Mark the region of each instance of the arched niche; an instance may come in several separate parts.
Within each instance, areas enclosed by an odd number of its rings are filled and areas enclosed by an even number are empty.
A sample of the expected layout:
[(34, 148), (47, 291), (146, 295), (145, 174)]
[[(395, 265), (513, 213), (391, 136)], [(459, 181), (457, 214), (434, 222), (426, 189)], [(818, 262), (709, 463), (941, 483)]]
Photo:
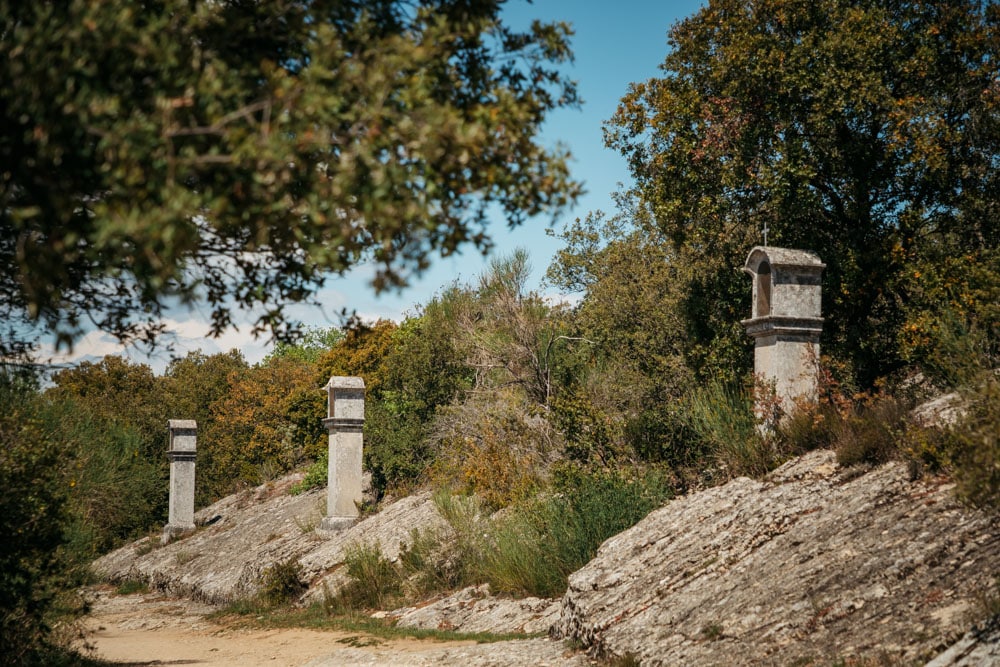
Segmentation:
[(770, 263), (766, 260), (763, 260), (758, 267), (755, 278), (756, 282), (756, 301), (754, 305), (753, 317), (768, 317), (771, 313), (771, 294), (772, 290), (771, 271)]

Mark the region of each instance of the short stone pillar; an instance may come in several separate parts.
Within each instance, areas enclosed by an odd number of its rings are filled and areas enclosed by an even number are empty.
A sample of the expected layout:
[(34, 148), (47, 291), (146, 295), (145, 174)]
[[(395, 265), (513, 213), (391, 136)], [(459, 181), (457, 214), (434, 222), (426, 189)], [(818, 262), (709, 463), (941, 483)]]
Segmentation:
[(197, 425), (195, 420), (168, 420), (169, 440), (167, 455), (170, 461), (169, 501), (168, 522), (164, 529), (164, 538), (168, 539), (195, 529), (194, 516), (195, 473), (196, 441)]
[(362, 501), (362, 466), (364, 410), (364, 383), (362, 378), (333, 376), (326, 385), (328, 393), (328, 417), (323, 421), (329, 432), (329, 446), (327, 516), (323, 519), (320, 528), (327, 530), (341, 530), (352, 525), (359, 516), (359, 506)]
[(790, 414), (798, 403), (815, 401), (818, 389), (819, 345), (823, 322), (821, 310), (821, 276), (825, 266), (816, 254), (803, 250), (756, 246), (750, 252), (743, 270), (753, 278), (752, 318), (741, 321), (747, 332), (755, 341), (755, 374), (765, 381), (772, 382), (783, 414)]

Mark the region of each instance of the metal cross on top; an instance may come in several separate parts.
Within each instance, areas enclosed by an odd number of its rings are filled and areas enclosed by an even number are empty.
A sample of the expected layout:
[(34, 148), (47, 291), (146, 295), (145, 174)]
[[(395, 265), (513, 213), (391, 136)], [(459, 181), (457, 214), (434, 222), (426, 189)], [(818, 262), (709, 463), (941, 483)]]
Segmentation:
[(768, 244), (767, 237), (769, 230), (769, 228), (766, 220), (765, 219), (762, 233), (763, 231), (763, 247), (767, 247)]

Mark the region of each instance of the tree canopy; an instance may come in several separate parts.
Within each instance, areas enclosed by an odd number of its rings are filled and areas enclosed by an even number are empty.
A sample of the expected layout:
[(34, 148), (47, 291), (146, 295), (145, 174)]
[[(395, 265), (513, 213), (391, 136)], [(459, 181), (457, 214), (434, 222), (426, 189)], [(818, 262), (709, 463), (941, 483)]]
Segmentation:
[(564, 149), (543, 147), (536, 135), (549, 110), (577, 104), (575, 86), (558, 69), (570, 57), (568, 25), (535, 23), (525, 32), (512, 31), (499, 20), (503, 0), (376, 0), (369, 2), (298, 0), (205, 2), (192, 0), (29, 2), (0, 0), (0, 313), (9, 326), (0, 339), (0, 352), (8, 353), (27, 343), (26, 326), (45, 327), (66, 344), (92, 324), (121, 338), (156, 335), (159, 315), (173, 302), (206, 301), (215, 333), (230, 325), (233, 309), (257, 309), (256, 329), (283, 333), (288, 326), (281, 305), (309, 299), (327, 278), (371, 259), (376, 290), (402, 285), (438, 253), (447, 255), (463, 244), (488, 249), (487, 211), (501, 211), (512, 226), (539, 212), (554, 213), (574, 199), (580, 187), (569, 178)]
[[(736, 270), (767, 225), (770, 244), (815, 250), (828, 266), (824, 276), (825, 347), (850, 363), (862, 383), (891, 372), (903, 363), (907, 328), (922, 326), (912, 304), (929, 290), (919, 280), (951, 258), (989, 269), (996, 286), (1000, 219), (1000, 6), (972, 0), (756, 0), (711, 0), (701, 11), (672, 27), (662, 76), (632, 86), (606, 128), (608, 143), (626, 156), (636, 180), (636, 194), (669, 244), (673, 261), (699, 268), (685, 285), (684, 316), (694, 336), (691, 349), (736, 349), (717, 340), (735, 334), (729, 310), (721, 311), (712, 303), (749, 290)], [(959, 321), (968, 318), (973, 291), (940, 290), (931, 309), (956, 308)], [(735, 362), (717, 358), (720, 369)]]

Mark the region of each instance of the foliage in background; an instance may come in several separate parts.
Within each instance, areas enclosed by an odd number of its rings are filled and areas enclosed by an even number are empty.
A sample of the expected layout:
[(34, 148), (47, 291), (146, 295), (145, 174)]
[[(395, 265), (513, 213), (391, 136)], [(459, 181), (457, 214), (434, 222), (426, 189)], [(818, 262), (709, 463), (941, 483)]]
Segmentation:
[(389, 320), (379, 320), (369, 325), (358, 319), (353, 319), (346, 324), (344, 337), (327, 351), (320, 355), (316, 363), (317, 371), (316, 379), (322, 386), (333, 376), (361, 376), (365, 381), (366, 396), (377, 396), (381, 390), (387, 370), (385, 359), (393, 345), (393, 335), (399, 325)]
[(465, 353), (465, 363), (475, 372), (473, 392), (487, 392), (516, 386), (533, 403), (546, 407), (555, 395), (562, 375), (561, 362), (565, 348), (573, 341), (564, 329), (561, 307), (548, 305), (537, 292), (527, 290), (527, 281), (531, 268), (526, 250), (519, 248), (508, 255), (496, 257), (480, 276), (467, 308), (457, 316), (459, 349)]
[(276, 341), (273, 350), (264, 358), (263, 363), (267, 364), (274, 360), (281, 358), (289, 358), (301, 362), (315, 364), (321, 356), (332, 348), (344, 338), (344, 333), (339, 327), (305, 327), (294, 342)]
[(159, 381), (160, 388), (158, 392), (165, 402), (159, 405), (159, 435), (161, 442), (166, 428), (165, 419), (193, 419), (203, 431), (208, 428), (213, 418), (212, 405), (223, 398), (250, 368), (240, 351), (233, 349), (228, 352), (206, 355), (199, 350), (190, 352), (184, 356), (172, 359)]
[[(695, 271), (681, 290), (694, 370), (724, 373), (729, 359), (712, 351), (745, 345), (737, 320), (750, 310), (738, 307), (750, 290), (737, 271), (766, 224), (772, 245), (812, 249), (828, 264), (824, 274), (824, 350), (849, 363), (863, 388), (900, 367), (914, 346), (905, 341), (907, 327), (934, 328), (919, 315), (938, 296), (908, 309), (911, 294), (925, 288), (921, 276), (938, 274), (940, 282), (958, 278), (940, 258), (970, 256), (974, 263), (968, 288), (925, 286), (933, 291), (978, 294), (982, 283), (996, 285), (995, 253), (1000, 239), (1000, 160), (1000, 75), (1000, 9), (996, 4), (962, 0), (947, 3), (826, 0), (814, 2), (715, 0), (672, 28), (662, 76), (632, 85), (607, 127), (608, 144), (628, 158), (638, 198), (667, 241), (672, 263)], [(989, 308), (997, 302), (971, 297)]]
[(384, 383), (367, 407), (365, 434), (366, 439), (365, 462), (372, 474), (373, 486), (381, 492), (389, 490), (399, 491), (425, 480), (425, 474), (436, 456), (427, 439), (429, 424), (439, 408), (460, 398), (471, 386), (472, 371), (464, 363), (458, 345), (457, 330), (459, 314), (468, 305), (469, 291), (454, 284), (444, 288), (427, 303), (405, 319), (392, 334), (392, 345), (383, 361)]
[(1000, 248), (970, 249), (953, 239), (949, 243), (924, 251), (918, 267), (904, 275), (902, 282), (907, 295), (905, 311), (907, 319), (899, 333), (901, 351), (907, 361), (920, 366), (939, 387), (959, 387), (975, 382), (982, 369), (1000, 367)]
[(617, 196), (621, 211), (611, 219), (597, 213), (566, 227), (559, 237), (566, 243), (547, 273), (548, 282), (583, 296), (570, 321), (575, 334), (589, 341), (563, 396), (553, 404), (554, 417), (567, 439), (567, 453), (578, 460), (598, 460), (605, 464), (617, 458), (663, 462), (679, 467), (696, 465), (702, 446), (680, 404), (697, 381), (741, 382), (750, 369), (751, 348), (746, 339), (724, 348), (716, 344), (731, 338), (712, 338), (707, 346), (702, 332), (688, 330), (713, 318), (692, 314), (691, 295), (699, 289), (704, 307), (729, 309), (723, 316), (737, 321), (742, 315), (739, 308), (750, 296), (705, 293), (697, 271), (672, 255), (668, 243), (647, 210), (629, 195)]
[(436, 486), (451, 488), (457, 492), (478, 495), (494, 510), (531, 496), (545, 486), (550, 467), (559, 457), (559, 436), (552, 428), (545, 414), (514, 388), (482, 398), (474, 398), (439, 409), (429, 440), (436, 453), (436, 463), (432, 474)]
[(80, 583), (82, 573), (75, 555), (67, 550), (65, 536), (72, 522), (70, 503), (74, 451), (66, 449), (59, 427), (46, 420), (32, 379), (18, 376), (0, 368), (0, 402), (5, 407), (0, 413), (0, 489), (0, 530), (4, 536), (0, 543), (0, 655), (7, 664), (43, 664), (47, 653), (52, 649), (54, 615), (64, 607), (62, 597)]
[(168, 477), (159, 458), (151, 460), (141, 455), (141, 439), (137, 433), (127, 427), (111, 423), (86, 415), (75, 414), (64, 406), (47, 404), (43, 413), (53, 433), (58, 433), (64, 444), (64, 452), (69, 458), (66, 474), (72, 489), (71, 502), (74, 520), (67, 533), (69, 549), (82, 559), (89, 561), (127, 541), (145, 533), (152, 527), (167, 523)]
[(160, 384), (149, 365), (131, 362), (119, 356), (108, 355), (97, 362), (85, 361), (76, 366), (58, 371), (51, 377), (54, 386), (46, 391), (53, 401), (72, 402), (78, 410), (94, 418), (136, 431), (141, 441), (142, 455), (150, 460), (157, 460), (166, 468), (166, 460), (162, 453), (166, 450), (166, 420), (163, 415), (165, 397)]
[[(551, 110), (577, 105), (575, 86), (559, 69), (571, 56), (567, 24), (534, 22), (521, 33), (503, 24), (499, 0), (351, 3), (280, 0), (264, 3), (194, 3), (170, 0), (138, 9), (124, 0), (31, 3), (0, 1), (0, 96), (0, 151), (6, 165), (0, 190), (0, 321), (38, 324), (66, 344), (79, 336), (86, 320), (119, 337), (155, 336), (168, 303), (203, 301), (209, 306), (214, 334), (231, 325), (233, 311), (260, 313), (255, 328), (286, 334), (285, 304), (309, 301), (330, 274), (341, 274), (363, 261), (373, 261), (376, 289), (402, 285), (438, 253), (449, 254), (464, 245), (488, 249), (487, 210), (515, 225), (531, 215), (557, 212), (574, 200), (581, 188), (568, 175), (564, 148), (544, 148), (537, 135)], [(27, 326), (2, 331), (0, 355), (24, 343)]]
[(200, 451), (198, 496), (201, 504), (231, 493), (241, 485), (255, 485), (288, 471), (308, 458), (317, 456), (326, 442), (326, 431), (321, 421), (325, 413), (325, 394), (315, 382), (315, 370), (312, 365), (290, 358), (279, 357), (253, 367), (242, 374), (231, 376), (228, 391), (211, 405), (209, 425), (202, 433)]
[(167, 444), (166, 424), (174, 397), (165, 377), (155, 377), (149, 366), (130, 362), (118, 356), (107, 356), (97, 363), (87, 362), (53, 374), (54, 385), (35, 395), (36, 414), (51, 432), (60, 434), (67, 458), (66, 474), (72, 487), (72, 502), (75, 519), (70, 532), (71, 549), (82, 557), (92, 558), (166, 518), (168, 464), (165, 455)]

